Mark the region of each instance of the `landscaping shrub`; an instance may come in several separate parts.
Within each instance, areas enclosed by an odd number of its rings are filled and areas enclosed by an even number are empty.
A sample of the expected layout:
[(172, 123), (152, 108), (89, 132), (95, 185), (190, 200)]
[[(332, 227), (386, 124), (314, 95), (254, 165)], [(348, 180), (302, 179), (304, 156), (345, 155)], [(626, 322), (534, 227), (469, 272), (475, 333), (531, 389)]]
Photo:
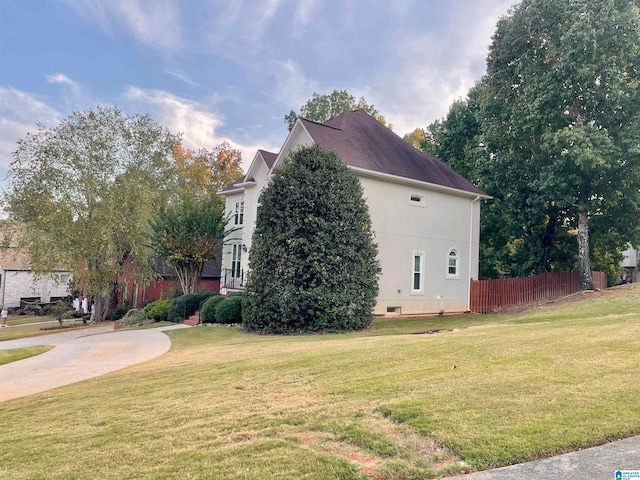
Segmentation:
[(130, 310), (126, 313), (122, 319), (122, 325), (126, 327), (130, 327), (135, 326), (142, 325), (145, 319), (145, 314), (143, 310), (136, 308)]
[(169, 299), (159, 300), (154, 301), (145, 306), (144, 311), (146, 317), (152, 319), (157, 322), (166, 321), (169, 309), (172, 300), (170, 297)]
[(115, 308), (109, 317), (109, 320), (118, 320), (124, 317), (124, 316), (129, 310), (129, 302), (125, 302), (119, 306)]
[(214, 295), (207, 300), (203, 305), (200, 314), (201, 321), (204, 323), (216, 323), (215, 312), (216, 308), (219, 303), (225, 300), (225, 297), (220, 295)]
[(274, 173), (267, 187), (262, 191), (249, 260), (251, 268), (242, 315), (246, 330), (266, 333), (333, 332), (362, 329), (370, 325), (378, 291), (378, 279), (380, 272), (368, 208), (364, 200), (362, 187), (357, 177), (333, 152), (324, 150), (315, 145), (292, 153)]
[(186, 294), (172, 300), (167, 313), (167, 320), (172, 322), (179, 323), (190, 316), (197, 312), (201, 302), (214, 294), (211, 292), (204, 292), (206, 293)]
[(243, 294), (232, 294), (220, 301), (215, 308), (215, 319), (216, 323), (229, 324), (238, 323), (242, 322), (242, 312)]

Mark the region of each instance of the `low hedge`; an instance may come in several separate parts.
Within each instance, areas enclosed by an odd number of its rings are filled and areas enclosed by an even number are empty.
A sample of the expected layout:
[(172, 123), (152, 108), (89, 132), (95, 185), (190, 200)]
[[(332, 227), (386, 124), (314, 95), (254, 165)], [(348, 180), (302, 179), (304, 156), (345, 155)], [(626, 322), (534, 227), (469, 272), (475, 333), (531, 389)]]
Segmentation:
[(173, 299), (169, 307), (167, 314), (167, 320), (172, 322), (179, 323), (187, 318), (197, 312), (202, 301), (215, 294), (211, 292), (205, 292), (207, 293), (186, 294)]
[(169, 309), (172, 299), (167, 299), (154, 301), (145, 306), (144, 311), (146, 318), (152, 319), (157, 322), (166, 321)]
[(240, 293), (234, 293), (225, 298), (224, 300), (219, 302), (215, 308), (215, 319), (216, 323), (231, 324), (242, 322), (242, 309), (243, 295)]
[(215, 312), (216, 308), (219, 303), (225, 300), (225, 297), (220, 295), (214, 295), (205, 301), (200, 312), (200, 318), (203, 323), (216, 323)]

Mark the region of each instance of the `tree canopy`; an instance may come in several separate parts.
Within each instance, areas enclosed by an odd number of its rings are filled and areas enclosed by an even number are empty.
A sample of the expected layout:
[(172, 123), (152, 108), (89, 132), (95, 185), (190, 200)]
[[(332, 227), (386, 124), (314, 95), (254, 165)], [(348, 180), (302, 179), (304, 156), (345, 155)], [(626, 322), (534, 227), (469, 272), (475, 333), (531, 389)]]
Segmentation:
[(373, 240), (370, 217), (359, 180), (339, 159), (334, 152), (324, 151), (315, 145), (295, 151), (273, 174), (268, 185), (262, 192), (250, 255), (251, 272), (247, 285), (243, 321), (246, 329), (263, 333), (330, 332), (361, 329), (370, 325), (378, 291), (379, 264), (377, 258), (377, 248)]
[(158, 257), (174, 267), (182, 289), (183, 293), (197, 293), (204, 264), (208, 261), (214, 259), (224, 236), (225, 221), (224, 216), (224, 207), (211, 198), (200, 199), (190, 196), (183, 196), (178, 201), (171, 203), (162, 209), (152, 223), (153, 232), (152, 237), (152, 243), (154, 250)]
[(20, 245), (30, 257), (33, 269), (42, 273), (62, 268), (73, 273), (75, 282), (88, 293), (97, 295), (97, 319), (103, 319), (110, 305), (105, 301), (113, 291), (124, 262), (129, 258), (140, 274), (150, 276), (148, 246), (149, 221), (161, 203), (170, 179), (171, 152), (178, 139), (146, 115), (125, 116), (119, 109), (98, 107), (94, 110), (73, 113), (54, 128), (39, 127), (37, 133), (30, 133), (18, 142), (9, 174), (10, 185), (7, 194), (5, 208), (10, 218), (18, 222), (25, 234), (20, 236)]
[(208, 261), (214, 259), (225, 235), (224, 203), (217, 194), (223, 187), (239, 178), (243, 174), (240, 168), (241, 152), (230, 148), (225, 142), (209, 150), (203, 148), (194, 152), (183, 148), (181, 144), (176, 144), (172, 151), (176, 173), (173, 186), (166, 204), (159, 211), (152, 222), (151, 244), (154, 252), (159, 258), (174, 267), (183, 292), (187, 294), (197, 292), (204, 265)]
[[(638, 2), (626, 0), (524, 0), (499, 21), (487, 59), (487, 73), (470, 93), (466, 101), (454, 104), (444, 122), (432, 126), (438, 155), (495, 197), (483, 214), (482, 260), (493, 259), (494, 274), (540, 272), (561, 264), (570, 264), (577, 256), (583, 288), (591, 288), (590, 259), (594, 255), (598, 262), (620, 263), (613, 253), (623, 249), (627, 242), (638, 243), (640, 175), (640, 19)], [(568, 248), (569, 242), (578, 243), (577, 251)]]
[(350, 111), (358, 109), (362, 109), (381, 123), (391, 129), (393, 125), (387, 124), (386, 120), (373, 105), (368, 104), (364, 97), (357, 99), (345, 90), (333, 90), (330, 94), (322, 95), (314, 92), (312, 98), (305, 103), (300, 109), (299, 114), (292, 110), (283, 118), (289, 130), (291, 130), (297, 118), (302, 117), (315, 122), (322, 123), (337, 116), (345, 111)]
[(179, 143), (173, 147), (173, 157), (175, 161), (177, 183), (174, 193), (178, 198), (183, 195), (222, 202), (217, 192), (240, 178), (243, 174), (240, 164), (242, 160), (241, 151), (231, 148), (228, 142), (223, 142), (211, 149), (201, 148), (195, 151), (185, 148)]

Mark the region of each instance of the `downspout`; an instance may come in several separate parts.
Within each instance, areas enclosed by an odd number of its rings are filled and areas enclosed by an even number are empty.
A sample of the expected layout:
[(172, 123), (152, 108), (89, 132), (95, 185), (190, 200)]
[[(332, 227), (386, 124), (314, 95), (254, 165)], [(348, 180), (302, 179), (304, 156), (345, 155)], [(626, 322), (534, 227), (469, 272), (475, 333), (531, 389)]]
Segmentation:
[(468, 260), (469, 264), (468, 275), (468, 282), (467, 305), (467, 311), (470, 312), (470, 295), (471, 285), (472, 263), (473, 237), (473, 223), (474, 219), (473, 215), (474, 209), (474, 203), (480, 199), (480, 194), (476, 198), (471, 201), (470, 218), (469, 248), (469, 255)]

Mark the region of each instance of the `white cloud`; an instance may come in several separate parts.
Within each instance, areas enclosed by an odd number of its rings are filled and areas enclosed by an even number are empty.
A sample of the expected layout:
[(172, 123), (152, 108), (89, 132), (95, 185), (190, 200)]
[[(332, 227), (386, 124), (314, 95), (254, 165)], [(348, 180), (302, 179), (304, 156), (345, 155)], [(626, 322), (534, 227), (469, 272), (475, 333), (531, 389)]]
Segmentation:
[(375, 80), (371, 86), (376, 95), (370, 99), (394, 126), (396, 133), (403, 135), (418, 127), (424, 127), (433, 121), (446, 115), (451, 104), (459, 98), (464, 98), (469, 90), (481, 77), (484, 71), (484, 63), (497, 20), (508, 11), (514, 0), (494, 0), (480, 4), (465, 2), (465, 8), (452, 8), (451, 24), (442, 28), (443, 34), (429, 34), (417, 35), (413, 31), (399, 38), (395, 45), (397, 61), (389, 67), (388, 72)]
[(293, 35), (297, 37), (303, 34), (307, 26), (312, 20), (317, 13), (320, 7), (320, 2), (317, 0), (299, 0), (293, 22)]
[(248, 22), (248, 28), (246, 32), (253, 40), (259, 40), (265, 33), (282, 2), (282, 0), (261, 0), (255, 3), (254, 4), (251, 9), (252, 15), (247, 18)]
[(139, 41), (148, 46), (176, 51), (182, 46), (182, 35), (180, 25), (180, 2), (176, 0), (89, 0), (82, 2), (75, 0), (65, 0), (68, 5), (82, 15), (98, 23), (104, 31), (113, 37), (117, 37), (114, 26), (127, 30)]
[(241, 151), (243, 159), (243, 167), (245, 171), (256, 152), (261, 146), (236, 142), (232, 139), (223, 137), (217, 130), (224, 126), (223, 118), (216, 113), (209, 110), (204, 104), (178, 96), (162, 90), (146, 89), (130, 86), (124, 91), (124, 97), (133, 107), (142, 106), (142, 111), (151, 111), (151, 115), (159, 122), (173, 132), (182, 134), (182, 141), (185, 146), (192, 149), (203, 148), (210, 148), (227, 140), (232, 147)]
[(72, 87), (76, 87), (79, 85), (74, 81), (72, 80), (64, 74), (60, 73), (48, 75), (46, 77), (47, 82), (55, 84), (66, 84)]
[(35, 95), (9, 87), (0, 87), (0, 167), (8, 167), (12, 160), (12, 152), (17, 148), (17, 141), (28, 133), (37, 131), (37, 122), (49, 127), (53, 127), (61, 121), (61, 114)]
[(186, 74), (182, 70), (172, 69), (165, 68), (163, 72), (178, 79), (184, 83), (191, 86), (201, 86), (194, 81)]
[(103, 102), (89, 94), (84, 86), (70, 78), (66, 75), (62, 73), (57, 73), (46, 76), (47, 82), (53, 84), (60, 85), (63, 89), (57, 99), (59, 104), (63, 105), (67, 111), (78, 111), (93, 108)]
[(299, 106), (306, 102), (311, 96), (313, 92), (317, 87), (317, 83), (309, 79), (299, 65), (290, 58), (283, 62), (277, 61), (270, 62), (267, 70), (274, 83), (274, 94), (277, 100), (287, 105)]

